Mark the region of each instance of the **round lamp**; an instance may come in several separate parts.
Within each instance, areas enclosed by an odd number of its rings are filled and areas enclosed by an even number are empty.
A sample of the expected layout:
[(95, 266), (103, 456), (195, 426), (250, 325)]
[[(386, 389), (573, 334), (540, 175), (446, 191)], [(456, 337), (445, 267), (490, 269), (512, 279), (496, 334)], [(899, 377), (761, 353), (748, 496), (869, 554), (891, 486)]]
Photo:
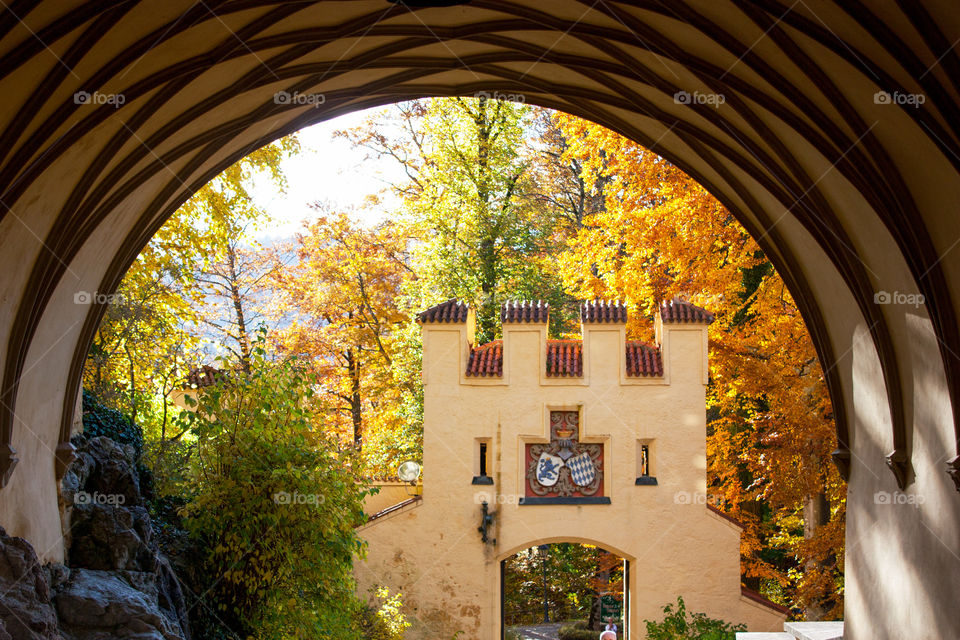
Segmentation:
[(410, 483), (412, 484), (416, 482), (419, 477), (421, 470), (421, 465), (415, 461), (409, 460), (400, 464), (398, 468), (398, 476), (401, 481)]

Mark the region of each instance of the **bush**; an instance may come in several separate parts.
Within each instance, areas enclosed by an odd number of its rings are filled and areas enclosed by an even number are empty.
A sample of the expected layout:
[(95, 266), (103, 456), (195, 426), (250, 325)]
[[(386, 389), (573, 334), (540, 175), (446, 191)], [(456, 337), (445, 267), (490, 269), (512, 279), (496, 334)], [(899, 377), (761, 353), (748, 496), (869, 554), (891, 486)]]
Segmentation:
[(710, 640), (734, 640), (736, 631), (746, 631), (746, 626), (742, 624), (734, 625), (721, 620), (712, 619), (701, 613), (691, 613), (688, 617), (683, 597), (678, 597), (675, 610), (672, 604), (666, 605), (663, 610), (664, 618), (662, 622), (645, 621), (647, 632), (647, 640), (676, 640), (687, 639)]
[(221, 619), (240, 637), (275, 638), (356, 639), (355, 616), (361, 604), (353, 594), (352, 557), (363, 550), (353, 528), (363, 520), (362, 503), (365, 491), (353, 475), (350, 462), (338, 453), (335, 442), (314, 423), (312, 382), (296, 361), (267, 362), (261, 340), (254, 351), (248, 373), (239, 372), (202, 391), (194, 411), (181, 414), (197, 440), (187, 476), (190, 501), (183, 510), (184, 524), (204, 552), (203, 571), (209, 582), (204, 591)]
[(599, 634), (597, 631), (589, 629), (587, 620), (575, 621), (569, 624), (562, 626), (559, 631), (559, 636), (560, 640), (596, 640)]
[(93, 394), (88, 391), (84, 390), (82, 396), (82, 412), (83, 434), (84, 438), (92, 438), (100, 436), (105, 436), (121, 444), (129, 444), (134, 447), (138, 460), (142, 453), (144, 441), (142, 429), (119, 411), (108, 408), (100, 403)]
[(390, 597), (387, 588), (375, 588), (376, 600), (374, 604), (365, 604), (359, 610), (356, 619), (356, 623), (364, 640), (403, 640), (405, 629), (410, 626), (402, 612), (402, 601), (399, 593)]

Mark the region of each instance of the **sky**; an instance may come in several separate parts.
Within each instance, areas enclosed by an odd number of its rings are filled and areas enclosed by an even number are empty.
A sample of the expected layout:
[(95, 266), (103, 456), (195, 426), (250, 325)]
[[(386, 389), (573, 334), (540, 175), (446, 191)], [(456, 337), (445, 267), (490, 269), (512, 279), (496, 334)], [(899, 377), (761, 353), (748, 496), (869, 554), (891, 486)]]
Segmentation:
[(386, 193), (380, 206), (372, 208), (365, 203), (366, 196), (382, 191), (389, 182), (400, 182), (404, 176), (401, 168), (396, 162), (388, 159), (367, 158), (367, 150), (353, 148), (347, 140), (333, 137), (336, 130), (353, 128), (359, 125), (370, 115), (384, 109), (379, 108), (355, 112), (302, 129), (298, 134), (301, 145), (301, 153), (282, 161), (282, 168), (288, 179), (287, 194), (279, 194), (269, 180), (261, 177), (254, 181), (252, 192), (255, 202), (272, 216), (273, 222), (256, 232), (257, 240), (265, 244), (280, 239), (290, 237), (302, 229), (302, 220), (316, 218), (316, 212), (309, 206), (315, 202), (326, 202), (333, 210), (351, 211), (356, 220), (370, 225), (388, 216), (396, 201)]

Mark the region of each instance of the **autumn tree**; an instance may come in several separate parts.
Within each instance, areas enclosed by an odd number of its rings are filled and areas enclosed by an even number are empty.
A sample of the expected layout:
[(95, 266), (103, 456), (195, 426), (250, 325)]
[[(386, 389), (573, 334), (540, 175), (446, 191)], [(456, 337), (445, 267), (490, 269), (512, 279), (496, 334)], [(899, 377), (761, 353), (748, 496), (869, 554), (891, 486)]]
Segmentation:
[[(256, 176), (266, 178), (282, 189), (284, 183), (280, 160), (297, 149), (296, 139), (291, 137), (257, 150), (209, 182), (171, 216), (141, 252), (120, 283), (97, 330), (84, 367), (83, 386), (107, 406), (121, 410), (144, 429), (153, 466), (159, 465), (167, 447), (185, 434), (170, 425), (175, 410), (170, 394), (183, 385), (185, 375), (202, 359), (203, 340), (212, 334), (202, 328), (208, 323), (228, 326), (234, 316), (229, 313), (218, 319), (211, 309), (218, 298), (208, 287), (213, 274), (228, 267), (231, 255), (235, 256), (234, 268), (243, 277), (244, 234), (262, 220), (266, 214), (254, 205), (249, 185)], [(238, 289), (242, 304), (249, 299), (249, 289)], [(238, 278), (234, 281), (245, 287), (247, 280)]]
[(245, 371), (249, 369), (251, 334), (264, 319), (268, 293), (265, 288), (273, 273), (282, 266), (276, 253), (268, 250), (254, 239), (252, 232), (265, 227), (271, 221), (268, 212), (257, 205), (251, 191), (256, 177), (267, 177), (281, 193), (286, 187), (286, 179), (281, 168), (281, 159), (299, 150), (299, 143), (294, 135), (252, 152), (202, 187), (181, 209), (183, 215), (209, 230), (207, 246), (198, 264), (195, 279), (205, 307), (200, 317), (207, 329), (210, 340), (231, 355)]
[(589, 214), (561, 260), (564, 279), (570, 289), (584, 298), (621, 298), (638, 311), (629, 330), (639, 337), (648, 337), (655, 303), (681, 298), (708, 308), (718, 319), (710, 327), (710, 384), (708, 390), (709, 485), (722, 497), (723, 506), (747, 524), (741, 548), (746, 579), (772, 596), (804, 608), (808, 617), (836, 616), (841, 612), (844, 485), (828, 456), (835, 447), (835, 432), (824, 378), (806, 327), (788, 291), (753, 239), (724, 207), (694, 181), (658, 155), (602, 127), (568, 115), (554, 115), (570, 146), (563, 156), (579, 161), (587, 187), (605, 186), (605, 207)]
[[(612, 176), (606, 172), (594, 172), (588, 185), (581, 157), (574, 153), (570, 153), (571, 144), (554, 111), (536, 107), (533, 120), (533, 138), (528, 142), (532, 148), (530, 155), (533, 160), (531, 168), (534, 176), (532, 196), (551, 211), (552, 216), (558, 223), (563, 239), (567, 239), (582, 230), (586, 217), (602, 211), (605, 205), (605, 189)], [(605, 152), (600, 150), (602, 163)]]
[(398, 409), (404, 402), (403, 396), (417, 393), (414, 382), (403, 375), (404, 368), (395, 366), (397, 345), (404, 328), (412, 319), (404, 311), (400, 300), (404, 278), (412, 276), (405, 257), (406, 239), (396, 224), (385, 222), (369, 227), (361, 226), (344, 213), (322, 213), (296, 238), (293, 248), (296, 258), (293, 264), (276, 275), (277, 290), (283, 295), (283, 306), (293, 309), (289, 325), (277, 333), (284, 351), (309, 358), (330, 401), (335, 425), (345, 417), (354, 447), (359, 451), (373, 443), (375, 452), (368, 451), (380, 466), (413, 444), (395, 436), (406, 432)]
[(531, 108), (523, 104), (482, 98), (446, 98), (400, 104), (387, 119), (372, 120), (355, 130), (342, 133), (359, 146), (368, 148), (374, 157), (393, 159), (403, 167), (407, 180), (391, 186), (403, 201), (402, 221), (415, 242), (411, 248), (411, 265), (418, 275), (410, 294), (420, 308), (454, 296), (465, 300), (477, 309), (478, 340), (487, 341), (497, 336), (500, 303), (512, 298), (537, 298), (560, 302), (564, 297), (561, 281), (546, 266), (557, 245), (555, 233), (558, 223), (554, 210), (536, 195), (534, 161), (527, 134), (532, 123)]

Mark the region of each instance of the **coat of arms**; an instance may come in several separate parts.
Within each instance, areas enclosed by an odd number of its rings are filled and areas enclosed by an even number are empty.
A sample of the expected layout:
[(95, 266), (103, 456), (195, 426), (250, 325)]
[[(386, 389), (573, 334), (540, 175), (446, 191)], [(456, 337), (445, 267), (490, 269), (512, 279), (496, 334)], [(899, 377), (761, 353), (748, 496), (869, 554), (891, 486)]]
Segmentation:
[(566, 497), (575, 495), (588, 496), (602, 495), (602, 444), (586, 444), (579, 442), (579, 411), (552, 411), (551, 416), (551, 441), (546, 444), (527, 445), (528, 470), (527, 475), (528, 495)]

